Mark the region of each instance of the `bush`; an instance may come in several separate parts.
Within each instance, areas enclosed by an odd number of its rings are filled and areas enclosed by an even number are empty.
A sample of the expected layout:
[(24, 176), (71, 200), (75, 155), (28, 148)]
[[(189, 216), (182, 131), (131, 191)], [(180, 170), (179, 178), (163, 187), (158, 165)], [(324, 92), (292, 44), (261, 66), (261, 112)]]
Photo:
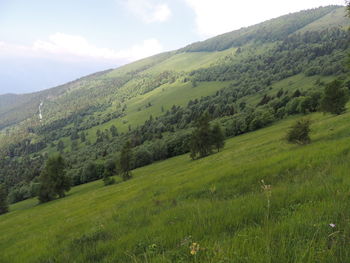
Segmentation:
[(115, 183), (115, 179), (109, 176), (105, 176), (103, 179), (104, 185), (106, 186), (111, 185)]
[(292, 125), (287, 133), (287, 134), (286, 138), (288, 142), (300, 144), (306, 144), (310, 143), (311, 140), (309, 136), (310, 130), (311, 121), (308, 119), (300, 119), (293, 126)]

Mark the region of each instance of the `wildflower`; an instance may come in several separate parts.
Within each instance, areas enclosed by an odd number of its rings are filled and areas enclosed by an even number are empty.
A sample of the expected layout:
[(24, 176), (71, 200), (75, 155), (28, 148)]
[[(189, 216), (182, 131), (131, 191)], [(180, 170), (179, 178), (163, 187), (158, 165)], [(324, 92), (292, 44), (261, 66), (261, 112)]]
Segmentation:
[(331, 223), (328, 225), (332, 228), (335, 228), (337, 226), (333, 223)]
[(194, 242), (190, 247), (190, 251), (191, 249), (190, 254), (192, 255), (196, 255), (199, 250), (200, 250), (200, 248), (199, 244)]
[(270, 200), (272, 193), (272, 186), (270, 185), (265, 184), (264, 180), (261, 180), (261, 188), (266, 196), (267, 200), (267, 205), (269, 209), (270, 206)]

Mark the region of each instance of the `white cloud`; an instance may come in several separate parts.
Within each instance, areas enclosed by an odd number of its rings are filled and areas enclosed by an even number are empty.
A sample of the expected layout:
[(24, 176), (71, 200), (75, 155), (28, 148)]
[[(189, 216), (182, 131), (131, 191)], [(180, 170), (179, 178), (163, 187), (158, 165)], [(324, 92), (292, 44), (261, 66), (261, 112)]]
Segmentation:
[(261, 22), (268, 19), (292, 12), (294, 12), (305, 9), (334, 4), (344, 5), (344, 0), (294, 0), (289, 2), (278, 0), (267, 0), (263, 1), (259, 0), (244, 1), (236, 0), (183, 0), (195, 11), (197, 31), (202, 37), (208, 37), (231, 31), (243, 27)]
[(121, 50), (117, 50), (106, 48), (99, 48), (90, 43), (84, 38), (81, 36), (69, 35), (61, 33), (57, 33), (49, 36), (48, 40), (37, 40), (30, 46), (11, 44), (3, 42), (0, 42), (0, 56), (33, 57), (40, 57), (53, 58), (63, 60), (91, 59), (112, 60), (128, 62), (147, 57), (162, 52), (163, 48), (159, 41), (153, 38), (145, 40), (142, 43), (134, 45), (126, 49)]
[(167, 21), (170, 17), (171, 15), (171, 11), (167, 4), (156, 2), (152, 0), (127, 0), (125, 4), (127, 9), (133, 14), (141, 19), (146, 23), (163, 22)]

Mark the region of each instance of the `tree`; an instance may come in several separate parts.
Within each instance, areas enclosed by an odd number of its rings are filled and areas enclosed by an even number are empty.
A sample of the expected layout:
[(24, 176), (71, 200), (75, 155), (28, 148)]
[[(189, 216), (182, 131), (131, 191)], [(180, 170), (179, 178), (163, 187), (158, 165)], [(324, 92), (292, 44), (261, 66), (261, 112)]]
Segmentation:
[(75, 140), (71, 142), (71, 151), (75, 151), (78, 150), (78, 144), (77, 140)]
[(57, 145), (57, 149), (61, 154), (63, 152), (64, 148), (64, 144), (62, 140), (59, 140), (58, 144)]
[(308, 119), (300, 119), (293, 124), (288, 131), (287, 134), (286, 138), (288, 142), (300, 144), (306, 144), (310, 143), (311, 140), (309, 136), (310, 130), (311, 121)]
[(39, 180), (40, 185), (39, 188), (38, 198), (41, 203), (51, 201), (57, 197), (61, 198), (65, 196), (65, 192), (70, 190), (71, 183), (70, 178), (66, 176), (65, 169), (65, 164), (64, 160), (60, 154), (56, 156), (50, 157), (47, 161), (45, 166), (40, 175)]
[(198, 87), (197, 86), (197, 81), (194, 79), (191, 80), (192, 88)]
[(217, 122), (213, 127), (212, 130), (212, 141), (214, 145), (218, 152), (223, 148), (225, 143), (224, 140), (224, 135), (220, 126)]
[(321, 109), (323, 112), (327, 112), (338, 115), (342, 113), (346, 110), (345, 106), (348, 100), (348, 95), (346, 91), (342, 86), (342, 82), (338, 80), (334, 80), (326, 85), (323, 96), (321, 100)]
[(120, 156), (120, 161), (119, 159), (120, 168), (123, 180), (125, 181), (130, 179), (132, 176), (131, 172), (132, 168), (131, 161), (132, 163), (132, 154), (131, 145), (130, 141), (127, 141), (123, 147)]
[(73, 130), (70, 137), (72, 141), (75, 140), (79, 139), (79, 136), (77, 131), (75, 130)]
[(114, 161), (113, 160), (109, 160), (105, 163), (104, 167), (103, 180), (105, 186), (110, 185), (115, 183), (115, 182), (114, 178), (110, 177), (115, 173), (116, 167), (116, 165)]
[(116, 125), (112, 125), (110, 128), (110, 130), (112, 137), (114, 137), (118, 136), (118, 132), (116, 127), (114, 126)]
[(4, 185), (2, 184), (0, 184), (0, 215), (8, 212), (8, 207), (7, 196), (7, 192)]
[(85, 132), (82, 132), (80, 135), (80, 139), (83, 144), (86, 140), (86, 136)]
[[(347, 0), (346, 3), (347, 7), (346, 5), (347, 13), (348, 17), (350, 18), (350, 0)], [(348, 66), (350, 69), (350, 52), (348, 55)], [(349, 29), (350, 31), (350, 26)]]
[(196, 127), (192, 134), (191, 138), (190, 147), (190, 157), (194, 160), (199, 153), (199, 158), (209, 155), (212, 151), (212, 133), (210, 128), (209, 119), (209, 115), (206, 113), (199, 118), (196, 124)]

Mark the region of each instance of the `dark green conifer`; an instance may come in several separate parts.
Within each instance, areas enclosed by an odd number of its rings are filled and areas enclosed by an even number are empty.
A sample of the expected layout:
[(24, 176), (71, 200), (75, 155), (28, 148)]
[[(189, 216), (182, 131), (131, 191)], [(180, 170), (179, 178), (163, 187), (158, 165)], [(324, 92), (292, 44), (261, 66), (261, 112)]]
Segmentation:
[(124, 146), (121, 152), (119, 164), (120, 164), (120, 168), (122, 177), (124, 181), (131, 179), (132, 175), (131, 173), (132, 167), (132, 152), (131, 145), (130, 141), (127, 141)]
[(0, 184), (0, 215), (8, 212), (8, 207), (7, 196), (7, 192), (4, 185), (2, 184)]
[(338, 115), (343, 113), (346, 109), (345, 106), (348, 100), (348, 94), (344, 88), (342, 86), (342, 82), (338, 80), (335, 80), (326, 85), (323, 96), (321, 100), (321, 109), (323, 112), (327, 112)]
[(69, 177), (66, 176), (65, 169), (65, 164), (64, 160), (60, 154), (56, 156), (50, 157), (47, 161), (45, 166), (40, 175), (39, 180), (40, 185), (39, 189), (38, 198), (41, 203), (50, 201), (54, 199), (58, 196), (60, 198), (65, 196), (65, 192), (70, 190), (71, 183)]
[(225, 141), (224, 142), (225, 137), (223, 132), (219, 124), (217, 123), (213, 126), (212, 131), (212, 141), (214, 145), (218, 152), (224, 147)]

